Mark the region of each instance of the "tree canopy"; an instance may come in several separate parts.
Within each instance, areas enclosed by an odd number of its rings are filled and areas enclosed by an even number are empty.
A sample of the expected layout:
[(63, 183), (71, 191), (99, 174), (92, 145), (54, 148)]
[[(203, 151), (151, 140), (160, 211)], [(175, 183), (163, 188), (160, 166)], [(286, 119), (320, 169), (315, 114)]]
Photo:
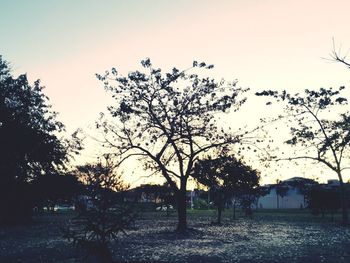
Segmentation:
[(44, 95), (42, 87), (39, 80), (35, 81), (33, 85), (30, 85), (25, 74), (21, 75), (16, 78), (11, 75), (9, 65), (0, 57), (0, 143), (0, 172), (2, 179), (8, 178), (26, 181), (32, 179), (36, 176), (44, 173), (54, 171), (57, 167), (62, 166), (67, 159), (67, 146), (58, 138), (58, 134), (65, 128), (62, 123), (56, 120), (57, 113), (51, 110), (51, 106), (48, 101), (48, 97)]
[(342, 191), (342, 195), (343, 223), (346, 224), (348, 220), (347, 211), (347, 203), (345, 197), (345, 190), (342, 173), (346, 169), (350, 169), (349, 141), (350, 143), (350, 115), (347, 105), (347, 98), (342, 95), (344, 86), (337, 89), (327, 88), (321, 88), (318, 90), (305, 90), (304, 94), (290, 94), (285, 91), (279, 92), (270, 90), (257, 93), (257, 95), (273, 97), (278, 102), (284, 104), (285, 114), (280, 117), (287, 120), (287, 124), (290, 129), (290, 138), (285, 142), (292, 146), (299, 146), (298, 153), (292, 156), (283, 157), (279, 157), (278, 160), (293, 160), (304, 159), (318, 162), (324, 165), (337, 174)]
[(216, 148), (223, 147), (239, 142), (242, 137), (223, 130), (217, 123), (216, 114), (222, 112), (237, 111), (246, 99), (239, 97), (245, 90), (236, 86), (237, 82), (218, 81), (208, 77), (201, 77), (199, 73), (205, 69), (210, 69), (214, 66), (194, 61), (192, 66), (184, 71), (173, 67), (171, 72), (163, 74), (161, 69), (153, 67), (149, 58), (141, 62), (144, 70), (131, 72), (125, 77), (118, 74), (117, 70), (113, 69), (105, 74), (96, 76), (104, 83), (105, 88), (111, 92), (115, 102), (109, 109), (111, 118), (103, 118), (97, 125), (104, 133), (106, 144), (117, 150), (116, 154), (123, 160), (133, 156), (141, 158), (146, 169), (150, 169), (164, 177), (176, 193), (178, 202), (179, 222), (178, 228), (182, 230), (186, 228), (186, 188), (187, 180), (191, 174), (195, 162), (206, 152)]
[(0, 167), (0, 177), (1, 181), (0, 198), (0, 221), (4, 220), (12, 214), (17, 214), (19, 219), (25, 217), (19, 212), (24, 210), (17, 204), (22, 203), (27, 203), (27, 214), (30, 213), (31, 205), (29, 201), (33, 196), (28, 184), (41, 175), (54, 174), (63, 169), (69, 158), (70, 153), (81, 148), (79, 139), (75, 136), (73, 141), (65, 140), (59, 137), (60, 133), (64, 130), (64, 125), (56, 119), (57, 115), (51, 108), (48, 97), (43, 92), (43, 87), (38, 80), (30, 84), (25, 74), (15, 77), (11, 74), (11, 70), (7, 62), (0, 57)]
[(258, 189), (260, 177), (260, 173), (244, 163), (243, 161), (237, 159), (232, 156), (224, 156), (226, 155), (216, 158), (207, 158), (199, 161), (195, 164), (193, 176), (198, 182), (208, 187), (213, 197), (214, 203), (218, 210), (218, 218), (217, 223), (221, 224), (221, 213), (226, 202), (232, 198), (239, 200), (247, 200), (246, 196), (251, 196)]

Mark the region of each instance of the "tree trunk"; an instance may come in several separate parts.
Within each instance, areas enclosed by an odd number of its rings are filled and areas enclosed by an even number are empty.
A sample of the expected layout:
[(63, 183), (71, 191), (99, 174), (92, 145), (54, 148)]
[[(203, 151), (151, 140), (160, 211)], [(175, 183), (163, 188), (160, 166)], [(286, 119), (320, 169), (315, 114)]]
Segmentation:
[(208, 211), (210, 208), (210, 189), (209, 187), (207, 194), (208, 192)]
[(233, 218), (235, 221), (236, 217), (236, 201), (234, 201), (233, 204)]
[(169, 217), (170, 215), (170, 206), (168, 203), (166, 206), (167, 210), (166, 208), (166, 216)]
[(177, 202), (178, 218), (178, 222), (177, 231), (181, 232), (182, 233), (186, 232), (187, 228), (187, 211), (186, 192), (186, 180), (183, 180), (182, 178), (180, 188), (177, 192)]
[(283, 204), (283, 198), (285, 197), (281, 196), (281, 209), (284, 209), (285, 208)]
[(222, 206), (221, 202), (218, 206), (218, 211), (217, 224), (221, 224), (221, 220), (222, 210)]
[(345, 186), (343, 182), (341, 173), (339, 172), (338, 171), (338, 176), (340, 184), (341, 196), (342, 214), (342, 224), (344, 225), (348, 225), (348, 219), (347, 206), (346, 191)]

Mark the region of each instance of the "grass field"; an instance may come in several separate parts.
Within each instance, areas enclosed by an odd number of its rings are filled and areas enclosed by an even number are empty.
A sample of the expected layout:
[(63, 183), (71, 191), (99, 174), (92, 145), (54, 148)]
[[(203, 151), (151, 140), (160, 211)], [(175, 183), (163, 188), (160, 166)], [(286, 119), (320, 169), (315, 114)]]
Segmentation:
[[(201, 210), (188, 210), (188, 221), (191, 228), (190, 234), (186, 236), (177, 235), (173, 231), (176, 225), (176, 212), (167, 217), (164, 212), (147, 212), (142, 214), (133, 229), (129, 230), (127, 236), (120, 236), (118, 243), (112, 243), (111, 248), (116, 261), (134, 262), (262, 262), (350, 262), (350, 229), (339, 226), (339, 215), (336, 215), (335, 222), (332, 222), (331, 217), (324, 218), (311, 216), (307, 210), (284, 210), (279, 211), (265, 210), (254, 213), (253, 219), (247, 219), (239, 211), (236, 220), (232, 220), (232, 211), (225, 211), (223, 219), (223, 226), (218, 226), (210, 224), (215, 218), (215, 211)], [(75, 213), (44, 214), (36, 217), (33, 225), (5, 227), (0, 228), (0, 262), (75, 262), (76, 251), (63, 237), (59, 227), (67, 224)]]

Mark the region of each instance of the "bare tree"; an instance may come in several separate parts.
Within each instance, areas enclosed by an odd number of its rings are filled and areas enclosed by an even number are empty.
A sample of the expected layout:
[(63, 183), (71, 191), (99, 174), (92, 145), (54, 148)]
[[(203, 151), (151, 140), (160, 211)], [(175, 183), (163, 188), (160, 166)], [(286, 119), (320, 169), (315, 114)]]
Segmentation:
[(117, 71), (113, 69), (102, 76), (97, 74), (98, 79), (104, 82), (105, 88), (111, 92), (116, 104), (108, 108), (111, 115), (116, 122), (103, 117), (96, 127), (103, 129), (106, 144), (117, 150), (117, 155), (121, 156), (123, 160), (135, 156), (143, 161), (144, 167), (162, 175), (173, 189), (177, 198), (178, 220), (178, 231), (183, 232), (187, 230), (186, 209), (186, 193), (187, 181), (198, 158), (205, 153), (215, 148), (225, 147), (242, 141), (242, 135), (235, 135), (220, 128), (214, 114), (231, 110), (237, 111), (246, 99), (238, 96), (247, 90), (236, 87), (236, 81), (228, 82), (222, 80), (218, 82), (208, 77), (201, 77), (196, 73), (203, 69), (209, 69), (214, 66), (202, 63), (193, 62), (193, 66), (186, 70), (181, 71), (175, 68), (170, 73), (162, 74), (160, 69), (154, 68), (149, 59), (142, 60), (143, 72), (137, 71), (129, 73), (127, 77), (119, 76)]
[(350, 63), (347, 58), (349, 51), (347, 51), (344, 55), (341, 49), (341, 45), (337, 50), (335, 46), (335, 42), (333, 38), (333, 46), (332, 50), (330, 54), (330, 60), (336, 62), (338, 62), (344, 65), (349, 68), (350, 68)]

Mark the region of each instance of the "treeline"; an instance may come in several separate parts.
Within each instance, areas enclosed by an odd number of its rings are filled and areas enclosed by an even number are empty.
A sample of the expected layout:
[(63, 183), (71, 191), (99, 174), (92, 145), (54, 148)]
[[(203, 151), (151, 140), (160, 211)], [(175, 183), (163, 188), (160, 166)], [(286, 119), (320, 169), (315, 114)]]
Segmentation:
[[(136, 158), (146, 170), (162, 176), (173, 193), (176, 201), (178, 219), (177, 230), (182, 233), (187, 232), (187, 186), (189, 178), (193, 178), (202, 184), (213, 189), (219, 189), (217, 195), (218, 215), (221, 211), (221, 200), (225, 199), (227, 190), (245, 197), (247, 212), (258, 188), (260, 176), (260, 172), (244, 163), (242, 151), (263, 152), (272, 151), (273, 141), (267, 132), (261, 139), (260, 133), (270, 121), (262, 119), (252, 131), (242, 127), (232, 127), (220, 125), (217, 118), (222, 113), (232, 112), (232, 124), (236, 123), (234, 112), (240, 110), (247, 100), (248, 89), (239, 87), (237, 81), (216, 80), (207, 76), (206, 72), (214, 66), (195, 61), (191, 66), (183, 70), (175, 68), (165, 73), (148, 59), (141, 61), (142, 69), (122, 75), (114, 68), (97, 77), (115, 101), (108, 108), (108, 114), (102, 115), (95, 126), (103, 135), (104, 140), (103, 145), (111, 153), (107, 159), (112, 160), (116, 169), (127, 159)], [(0, 174), (1, 178), (0, 205), (0, 222), (5, 223), (29, 220), (34, 206), (39, 206), (39, 199), (46, 195), (47, 200), (55, 200), (55, 190), (64, 195), (70, 195), (68, 188), (60, 190), (58, 182), (52, 184), (57, 186), (46, 192), (51, 187), (48, 182), (57, 180), (63, 174), (66, 180), (77, 180), (66, 174), (72, 174), (72, 169), (68, 169), (69, 161), (83, 148), (77, 132), (69, 138), (64, 137), (64, 125), (57, 120), (57, 113), (53, 111), (39, 81), (30, 84), (25, 74), (14, 78), (7, 63), (0, 58)], [(342, 218), (344, 224), (348, 223), (346, 191), (343, 175), (349, 161), (350, 115), (346, 106), (347, 98), (343, 96), (344, 86), (337, 89), (323, 88), (316, 90), (307, 90), (302, 94), (293, 94), (286, 91), (279, 92), (270, 90), (260, 91), (255, 95), (267, 97), (269, 101), (265, 104), (277, 103), (284, 107), (274, 120), (284, 121), (289, 130), (290, 139), (285, 142), (292, 147), (296, 147), (303, 154), (284, 157), (275, 152), (268, 153), (261, 161), (296, 161), (300, 159), (310, 160), (326, 167), (337, 175), (340, 183)], [(91, 170), (107, 180), (114, 181), (113, 177), (101, 168)], [(336, 108), (338, 114), (328, 118), (327, 112)], [(334, 60), (346, 64), (334, 51)], [(73, 169), (73, 174), (82, 175), (79, 167)], [(98, 164), (86, 164), (85, 168), (97, 168)], [(78, 178), (85, 185), (89, 183), (87, 179)]]

